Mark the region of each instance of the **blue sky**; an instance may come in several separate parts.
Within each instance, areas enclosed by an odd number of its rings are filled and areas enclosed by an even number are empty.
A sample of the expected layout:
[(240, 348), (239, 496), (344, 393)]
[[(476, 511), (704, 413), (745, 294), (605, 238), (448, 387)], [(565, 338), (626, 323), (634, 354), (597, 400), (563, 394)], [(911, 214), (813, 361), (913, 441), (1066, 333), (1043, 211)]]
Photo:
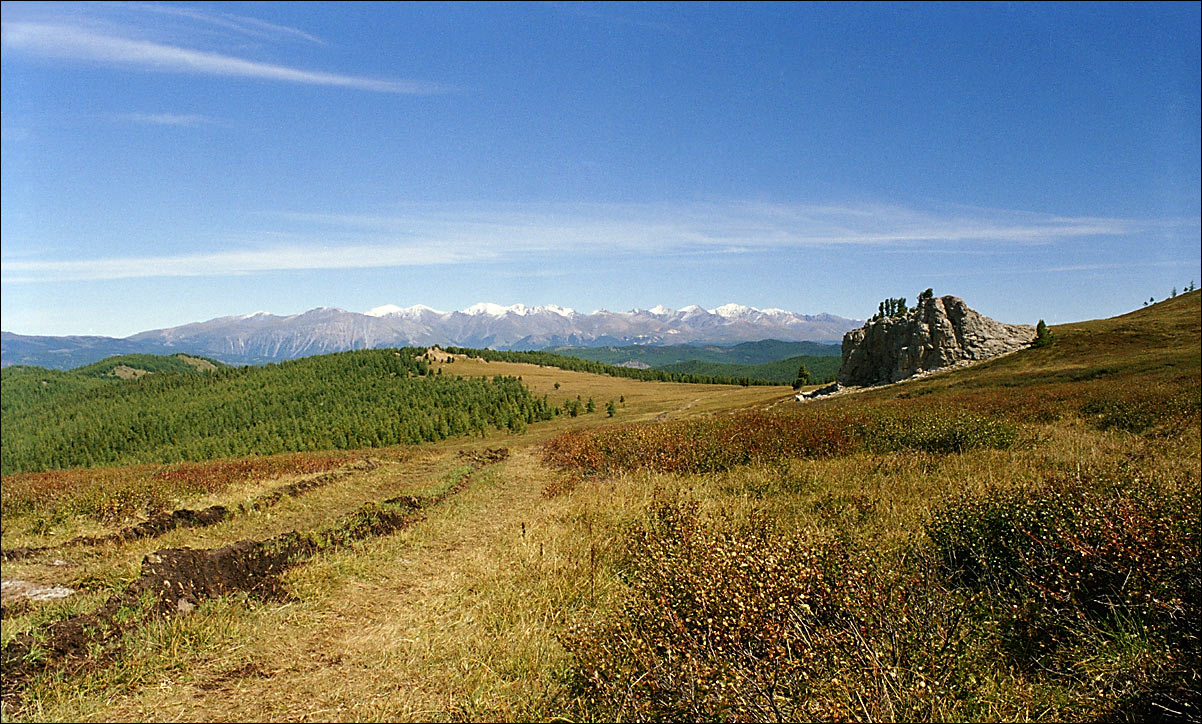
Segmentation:
[(1053, 323), (1115, 315), (1200, 280), (1200, 4), (1009, 5), (701, 4), (5, 4), (3, 8), (0, 281), (2, 328), (17, 333), (115, 335), (258, 310), (287, 314), (325, 305), (360, 311), (388, 303), (459, 309), (478, 301), (563, 305), (584, 311), (730, 303), (863, 318), (886, 296), (913, 296), (929, 286), (1004, 321)]

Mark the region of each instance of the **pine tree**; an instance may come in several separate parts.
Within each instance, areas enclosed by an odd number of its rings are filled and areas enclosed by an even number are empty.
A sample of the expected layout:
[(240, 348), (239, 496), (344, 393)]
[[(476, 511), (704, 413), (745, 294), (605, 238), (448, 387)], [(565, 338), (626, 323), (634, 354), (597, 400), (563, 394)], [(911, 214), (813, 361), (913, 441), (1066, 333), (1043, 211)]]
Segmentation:
[(792, 384), (793, 390), (798, 390), (802, 387), (811, 383), (811, 374), (805, 365), (803, 363), (799, 368), (797, 376)]
[(1036, 339), (1032, 345), (1036, 347), (1048, 347), (1052, 346), (1054, 339), (1044, 320), (1040, 319), (1036, 327)]

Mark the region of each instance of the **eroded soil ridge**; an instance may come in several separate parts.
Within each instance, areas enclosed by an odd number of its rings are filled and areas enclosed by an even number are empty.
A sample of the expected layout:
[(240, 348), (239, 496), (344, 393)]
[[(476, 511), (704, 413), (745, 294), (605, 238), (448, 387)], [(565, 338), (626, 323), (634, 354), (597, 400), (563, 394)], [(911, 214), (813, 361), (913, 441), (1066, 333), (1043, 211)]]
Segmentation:
[(498, 448), (475, 452), (460, 451), (459, 457), (470, 462), (471, 468), (452, 485), (434, 496), (401, 496), (379, 503), (368, 503), (326, 529), (304, 533), (293, 531), (264, 540), (244, 540), (216, 549), (175, 548), (162, 550), (144, 556), (139, 577), (93, 612), (56, 621), (40, 631), (17, 635), (0, 653), (0, 667), (3, 673), (0, 695), (11, 713), (15, 710), (30, 679), (41, 671), (72, 670), (103, 666), (118, 652), (122, 635), (149, 618), (189, 613), (204, 600), (242, 591), (268, 600), (288, 597), (278, 577), (289, 568), (321, 551), (345, 546), (357, 541), (392, 533), (424, 519), (423, 511), (466, 489), (475, 470), (507, 459), (508, 449)]
[(380, 463), (372, 459), (366, 459), (350, 465), (279, 487), (233, 509), (220, 505), (215, 505), (199, 510), (181, 509), (156, 515), (142, 522), (107, 535), (99, 536), (77, 536), (58, 546), (29, 546), (0, 551), (0, 559), (5, 562), (25, 559), (37, 554), (62, 548), (77, 546), (98, 546), (110, 543), (119, 543), (146, 538), (157, 537), (177, 528), (186, 527), (203, 527), (216, 524), (236, 515), (270, 507), (286, 497), (294, 497), (344, 478), (357, 472), (369, 471), (379, 467)]

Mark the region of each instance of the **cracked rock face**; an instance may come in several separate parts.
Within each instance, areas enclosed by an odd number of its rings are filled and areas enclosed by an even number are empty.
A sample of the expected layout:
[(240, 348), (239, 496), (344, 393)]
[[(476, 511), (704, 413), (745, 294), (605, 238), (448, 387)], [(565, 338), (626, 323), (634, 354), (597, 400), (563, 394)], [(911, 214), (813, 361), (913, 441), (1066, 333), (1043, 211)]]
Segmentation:
[(979, 314), (967, 306), (959, 297), (946, 296), (923, 300), (916, 309), (899, 318), (886, 318), (868, 322), (862, 328), (845, 333), (842, 344), (842, 362), (837, 378), (840, 385), (866, 386), (895, 382), (925, 372), (966, 362), (979, 361), (1028, 346), (1035, 339), (1035, 327), (1028, 325), (1004, 324)]

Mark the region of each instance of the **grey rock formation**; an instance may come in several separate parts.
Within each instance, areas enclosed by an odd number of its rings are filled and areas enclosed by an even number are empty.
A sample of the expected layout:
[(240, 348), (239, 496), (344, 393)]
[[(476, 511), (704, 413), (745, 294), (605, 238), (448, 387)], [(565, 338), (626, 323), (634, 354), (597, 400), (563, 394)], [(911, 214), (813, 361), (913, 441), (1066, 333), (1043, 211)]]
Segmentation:
[(806, 393), (798, 393), (794, 398), (799, 401), (805, 401), (835, 394), (842, 390), (838, 382), (835, 382), (823, 387), (811, 391)]
[(842, 363), (837, 378), (839, 385), (865, 386), (895, 382), (928, 371), (966, 362), (983, 360), (1027, 346), (1035, 339), (1035, 327), (1028, 325), (1004, 324), (984, 316), (969, 308), (959, 297), (945, 296), (926, 299), (903, 317), (877, 319), (845, 334), (842, 344)]

